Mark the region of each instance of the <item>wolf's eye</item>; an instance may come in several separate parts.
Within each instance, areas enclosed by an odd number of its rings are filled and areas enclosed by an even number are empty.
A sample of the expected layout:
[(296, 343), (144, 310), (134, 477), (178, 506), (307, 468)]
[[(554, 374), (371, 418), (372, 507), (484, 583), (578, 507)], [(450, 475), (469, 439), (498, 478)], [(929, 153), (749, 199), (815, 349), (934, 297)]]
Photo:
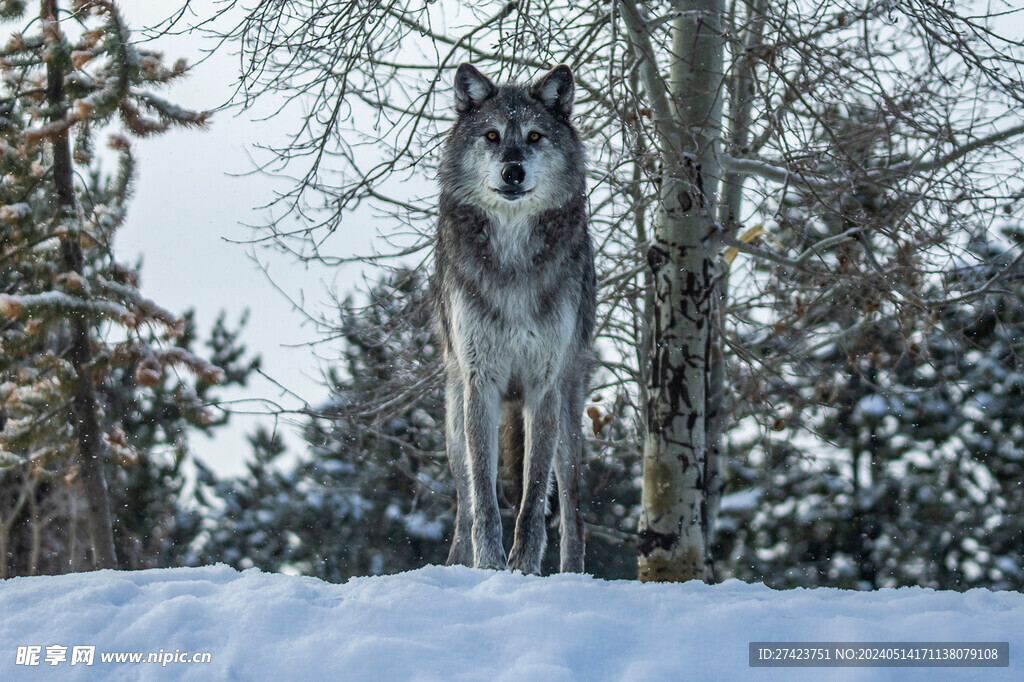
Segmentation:
[(491, 130), (485, 133), (485, 137), (488, 141), (493, 142), (498, 142), (500, 138), (499, 134), (496, 130)]
[(538, 132), (535, 131), (528, 133), (527, 140), (530, 143), (535, 143), (539, 141), (543, 136), (543, 135)]

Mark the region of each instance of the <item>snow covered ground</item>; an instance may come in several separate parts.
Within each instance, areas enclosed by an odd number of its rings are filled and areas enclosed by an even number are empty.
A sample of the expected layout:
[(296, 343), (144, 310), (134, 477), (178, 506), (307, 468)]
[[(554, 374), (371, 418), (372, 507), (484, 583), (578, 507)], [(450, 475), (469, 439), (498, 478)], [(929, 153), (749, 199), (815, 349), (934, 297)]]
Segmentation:
[[(827, 589), (780, 591), (733, 581), (716, 586), (652, 584), (563, 575), (541, 578), (463, 568), (430, 567), (394, 576), (354, 579), (344, 584), (216, 566), (198, 568), (80, 574), (0, 580), (0, 679), (193, 680), (619, 680), (1024, 679), (1024, 594), (974, 590), (963, 594), (912, 588), (864, 593)], [(912, 641), (1009, 641), (1010, 668), (962, 669), (900, 668), (749, 668), (748, 643), (752, 641), (875, 642)], [(103, 662), (104, 655), (135, 653), (190, 661), (161, 663)], [(209, 654), (209, 662), (191, 662), (195, 653)], [(91, 646), (93, 661), (71, 664), (72, 658), (88, 658)]]

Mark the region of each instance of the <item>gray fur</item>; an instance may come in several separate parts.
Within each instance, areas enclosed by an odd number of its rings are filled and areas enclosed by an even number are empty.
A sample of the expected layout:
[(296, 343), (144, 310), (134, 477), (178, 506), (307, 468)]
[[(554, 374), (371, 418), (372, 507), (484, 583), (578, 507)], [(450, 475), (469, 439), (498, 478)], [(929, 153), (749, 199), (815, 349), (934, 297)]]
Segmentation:
[(583, 147), (569, 120), (574, 92), (571, 71), (561, 65), (530, 86), (496, 86), (472, 66), (463, 63), (455, 75), (456, 122), (446, 139), (440, 171), (441, 199), (432, 288), (437, 327), (447, 373), (447, 450), (459, 498), (455, 534), (448, 562), (490, 568), (506, 568), (496, 489), (500, 439), (503, 456), (510, 457), (522, 489), (515, 492), (517, 512), (514, 538), (507, 565), (527, 573), (539, 573), (546, 540), (544, 517), (553, 473), (558, 485), (561, 527), (560, 570), (582, 572), (584, 556), (583, 524), (579, 510), (579, 481), (582, 440), (581, 419), (591, 366), (595, 302), (595, 276), (585, 197), (585, 163)]

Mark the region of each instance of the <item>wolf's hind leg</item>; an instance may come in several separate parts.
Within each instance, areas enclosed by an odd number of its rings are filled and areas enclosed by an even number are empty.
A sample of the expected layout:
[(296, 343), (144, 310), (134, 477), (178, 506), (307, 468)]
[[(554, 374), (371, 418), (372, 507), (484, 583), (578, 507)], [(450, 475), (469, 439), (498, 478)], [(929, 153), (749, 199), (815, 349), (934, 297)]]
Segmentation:
[(565, 386), (561, 408), (559, 449), (554, 466), (558, 488), (560, 516), (560, 572), (583, 572), (585, 551), (584, 524), (580, 511), (580, 500), (579, 485), (581, 474), (582, 444), (581, 422), (585, 397), (582, 381), (573, 381)]
[(446, 450), (456, 489), (456, 514), (454, 536), (446, 565), (458, 564), (468, 566), (473, 566), (472, 527), (472, 499), (470, 471), (466, 451), (463, 394), (464, 389), (461, 382), (449, 377), (446, 389)]
[(546, 541), (545, 513), (551, 475), (552, 462), (558, 449), (559, 432), (560, 396), (556, 390), (549, 392), (546, 398), (533, 405), (528, 403), (524, 408), (524, 418), (526, 449), (524, 464), (524, 488), (515, 530), (514, 541), (510, 557), (510, 567), (528, 573), (539, 574)]

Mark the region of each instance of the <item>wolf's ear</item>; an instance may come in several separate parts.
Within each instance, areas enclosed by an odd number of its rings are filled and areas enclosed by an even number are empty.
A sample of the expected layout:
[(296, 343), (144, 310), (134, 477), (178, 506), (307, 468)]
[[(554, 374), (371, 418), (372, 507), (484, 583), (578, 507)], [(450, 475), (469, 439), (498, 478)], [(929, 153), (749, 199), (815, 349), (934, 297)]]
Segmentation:
[(469, 63), (463, 63), (457, 69), (454, 80), (455, 100), (455, 107), (458, 113), (464, 113), (476, 107), (497, 93), (497, 87), (484, 75)]
[(574, 99), (575, 88), (572, 73), (569, 67), (563, 64), (556, 67), (541, 78), (531, 86), (530, 93), (547, 107), (568, 116), (571, 112)]

